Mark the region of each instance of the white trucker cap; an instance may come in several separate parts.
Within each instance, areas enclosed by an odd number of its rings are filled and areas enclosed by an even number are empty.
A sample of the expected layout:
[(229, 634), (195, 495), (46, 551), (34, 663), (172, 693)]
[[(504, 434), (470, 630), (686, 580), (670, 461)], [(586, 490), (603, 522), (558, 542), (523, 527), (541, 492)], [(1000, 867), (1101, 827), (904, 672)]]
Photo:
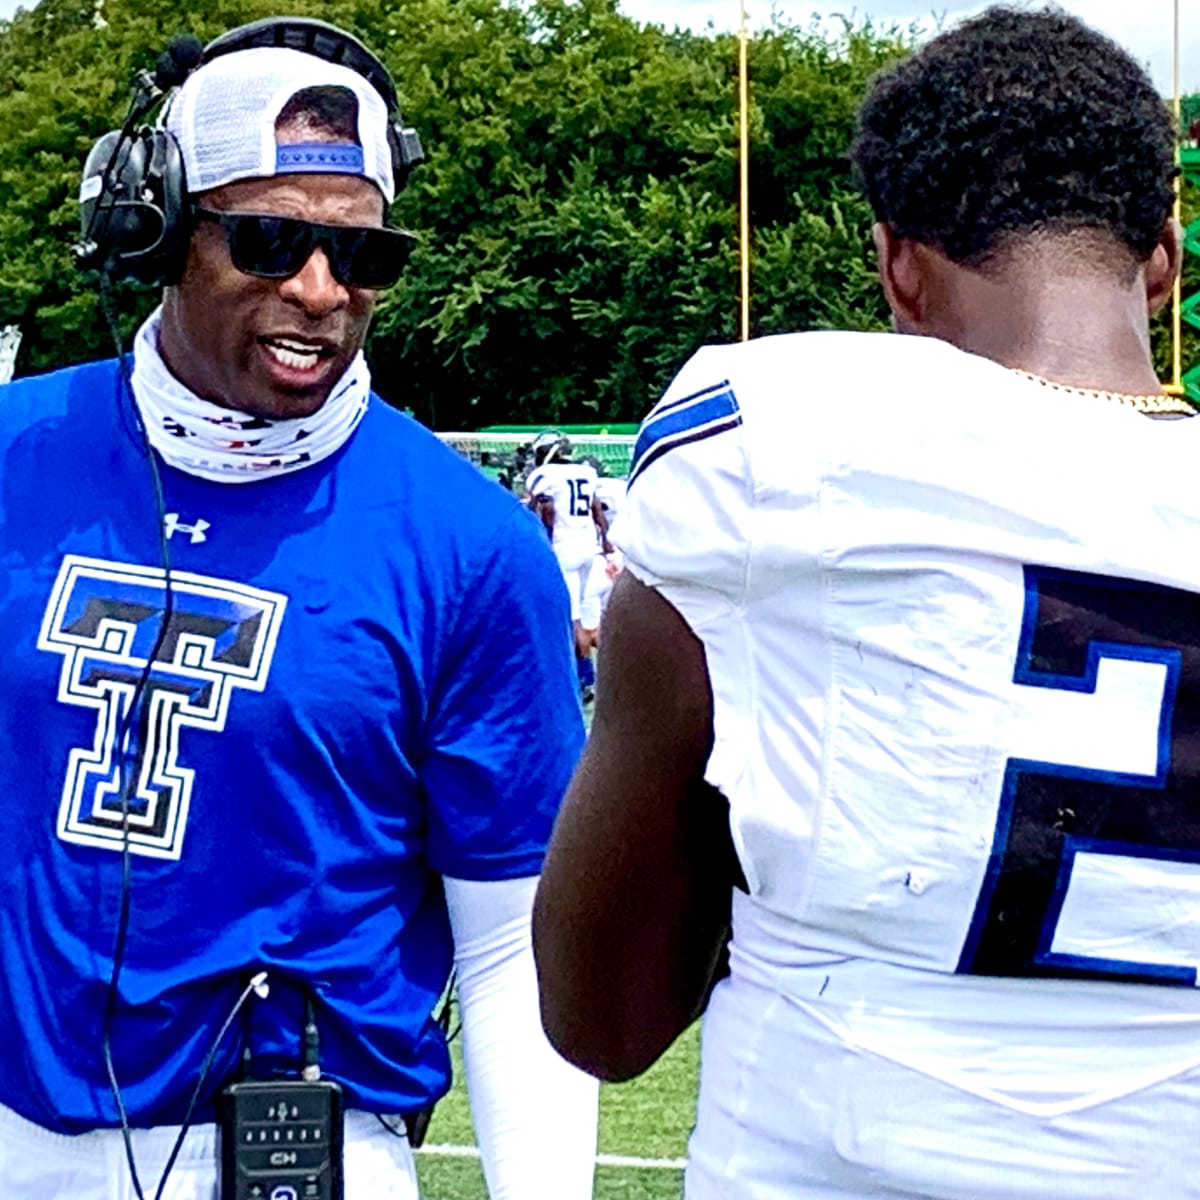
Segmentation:
[[(218, 56), (190, 74), (169, 105), (164, 123), (181, 148), (189, 194), (201, 193), (238, 180), (308, 172), (359, 175), (375, 183), (390, 205), (396, 194), (388, 136), (390, 117), (383, 97), (365, 77), (349, 68), (291, 48), (257, 47)], [(298, 91), (317, 86), (335, 86), (350, 90), (358, 100), (358, 146), (319, 143), (285, 146), (276, 144), (275, 123), (281, 111)]]

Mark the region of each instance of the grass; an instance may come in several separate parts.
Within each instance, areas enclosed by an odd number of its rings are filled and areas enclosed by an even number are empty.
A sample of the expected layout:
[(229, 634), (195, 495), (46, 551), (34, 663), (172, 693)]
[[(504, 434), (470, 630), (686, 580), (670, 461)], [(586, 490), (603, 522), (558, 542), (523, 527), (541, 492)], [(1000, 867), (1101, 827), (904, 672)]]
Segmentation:
[[(599, 1153), (651, 1159), (682, 1159), (694, 1118), (698, 1071), (698, 1025), (683, 1035), (652, 1069), (636, 1080), (620, 1085), (602, 1085), (600, 1099)], [(678, 1169), (598, 1165), (593, 1200), (678, 1200), (682, 1192), (682, 1172)], [(418, 1172), (423, 1196), (429, 1200), (488, 1200), (479, 1161), (473, 1158), (446, 1158), (422, 1153), (418, 1155)], [(425, 1143), (429, 1145), (473, 1146), (475, 1142), (455, 1042), (455, 1086), (436, 1111)]]

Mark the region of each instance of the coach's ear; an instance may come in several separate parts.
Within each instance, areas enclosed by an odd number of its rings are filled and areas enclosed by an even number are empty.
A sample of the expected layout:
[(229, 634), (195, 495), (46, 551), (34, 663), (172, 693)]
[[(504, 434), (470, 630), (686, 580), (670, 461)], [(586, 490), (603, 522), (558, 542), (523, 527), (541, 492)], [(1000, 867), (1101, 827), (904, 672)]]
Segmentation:
[(1158, 242), (1144, 269), (1148, 313), (1153, 318), (1172, 298), (1175, 282), (1182, 268), (1184, 232), (1180, 223), (1171, 217), (1166, 223)]
[(909, 239), (898, 237), (889, 225), (877, 221), (871, 231), (877, 254), (881, 284), (897, 331), (904, 333), (924, 333), (925, 311), (928, 302), (927, 283), (921, 260), (923, 247)]

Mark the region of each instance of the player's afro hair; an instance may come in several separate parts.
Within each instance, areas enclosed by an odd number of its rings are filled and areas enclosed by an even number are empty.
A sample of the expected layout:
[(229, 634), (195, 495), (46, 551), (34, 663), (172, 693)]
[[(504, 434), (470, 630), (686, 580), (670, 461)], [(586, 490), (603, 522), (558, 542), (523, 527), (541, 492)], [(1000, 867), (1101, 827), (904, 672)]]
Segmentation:
[(1033, 12), (998, 6), (932, 40), (916, 54), (875, 77), (862, 106), (851, 156), (855, 172), (875, 215), (901, 237), (936, 247), (955, 263), (979, 268), (1023, 235), (1084, 229), (1107, 231), (1142, 263), (1151, 256), (1173, 206), (1175, 124), (1168, 109), (1139, 65), (1114, 42), (1058, 9)]

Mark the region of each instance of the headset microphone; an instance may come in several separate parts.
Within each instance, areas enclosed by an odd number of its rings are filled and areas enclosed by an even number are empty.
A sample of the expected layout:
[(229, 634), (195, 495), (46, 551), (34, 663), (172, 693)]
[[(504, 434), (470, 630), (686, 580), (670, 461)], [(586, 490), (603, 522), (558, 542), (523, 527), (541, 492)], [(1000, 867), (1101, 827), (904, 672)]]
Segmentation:
[[(135, 73), (135, 92), (131, 113), (136, 111), (139, 117), (143, 115), (170, 90), (181, 85), (200, 62), (204, 51), (203, 43), (192, 34), (181, 34), (173, 37), (157, 59), (153, 73), (143, 69)], [(129, 125), (131, 117), (127, 116), (125, 126)]]
[(161, 93), (181, 85), (190, 73), (200, 62), (203, 52), (203, 45), (198, 38), (190, 34), (181, 34), (172, 39), (157, 60), (154, 76), (154, 83)]

